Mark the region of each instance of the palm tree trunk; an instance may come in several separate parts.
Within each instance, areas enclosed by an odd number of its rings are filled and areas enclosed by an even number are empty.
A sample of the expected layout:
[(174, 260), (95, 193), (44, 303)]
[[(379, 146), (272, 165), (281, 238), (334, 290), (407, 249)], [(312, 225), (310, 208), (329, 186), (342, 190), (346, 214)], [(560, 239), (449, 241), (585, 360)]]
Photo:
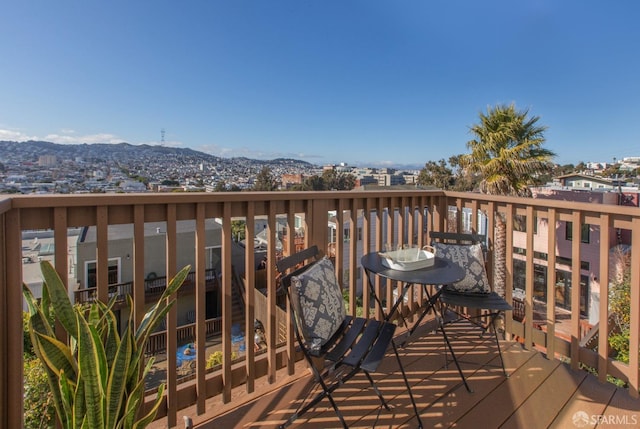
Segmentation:
[(494, 260), (494, 278), (493, 285), (494, 291), (503, 297), (505, 296), (506, 274), (506, 221), (502, 213), (496, 212), (495, 215), (495, 223)]

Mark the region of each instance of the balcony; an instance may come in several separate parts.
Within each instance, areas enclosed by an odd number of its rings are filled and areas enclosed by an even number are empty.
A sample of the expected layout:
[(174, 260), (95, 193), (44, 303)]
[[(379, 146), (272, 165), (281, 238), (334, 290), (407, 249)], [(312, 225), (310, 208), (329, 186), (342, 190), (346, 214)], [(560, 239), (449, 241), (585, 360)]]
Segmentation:
[[(161, 296), (167, 285), (167, 276), (162, 276), (151, 279), (145, 279), (144, 283), (145, 297), (145, 303), (154, 303)], [(133, 295), (133, 282), (119, 283), (109, 283), (109, 298), (116, 297), (114, 308), (118, 309), (126, 305), (126, 295)], [(87, 303), (97, 299), (97, 287), (77, 289), (74, 293), (76, 303)], [(215, 268), (205, 269), (205, 291), (210, 292), (215, 292), (218, 288), (218, 279)], [(184, 282), (178, 293), (179, 296), (195, 293), (195, 272), (190, 272)]]
[[(180, 302), (189, 302), (195, 309), (193, 332), (197, 357), (192, 377), (180, 378), (176, 371), (166, 371), (167, 392), (156, 425), (174, 427), (185, 412), (198, 423), (212, 422), (221, 411), (242, 411), (246, 422), (283, 419), (283, 414), (263, 415), (262, 410), (291, 410), (289, 401), (298, 396), (297, 388), (307, 375), (299, 360), (285, 310), (277, 305), (278, 285), (275, 261), (283, 250), (314, 244), (334, 258), (337, 274), (349, 291), (349, 312), (360, 310), (368, 317), (380, 317), (364, 287), (361, 310), (356, 308), (364, 274), (359, 261), (362, 252), (380, 249), (387, 241), (425, 244), (430, 231), (479, 231), (488, 234), (490, 268), (498, 257), (494, 247), (501, 230), (496, 214), (506, 219), (505, 298), (522, 303), (521, 313), (506, 315), (504, 326), (512, 378), (497, 377), (489, 362), (483, 362), (487, 345), (465, 340), (462, 344), (476, 394), (470, 395), (460, 389), (453, 370), (442, 368), (441, 338), (425, 333), (403, 351), (418, 393), (422, 415), (427, 425), (463, 424), (467, 420), (517, 426), (543, 407), (549, 422), (569, 421), (575, 410), (595, 414), (638, 411), (640, 306), (640, 218), (638, 208), (548, 200), (495, 197), (477, 194), (419, 190), (375, 192), (297, 192), (201, 194), (8, 196), (0, 201), (0, 377), (5, 380), (0, 388), (0, 429), (22, 426), (22, 373), (21, 284), (23, 280), (22, 231), (51, 230), (56, 247), (51, 259), (64, 280), (77, 264), (69, 255), (67, 231), (73, 227), (95, 227), (96, 289), (78, 293), (78, 300), (109, 300), (110, 294), (131, 295), (135, 304), (128, 314), (137, 321), (142, 320), (149, 291), (145, 286), (149, 263), (160, 264), (169, 278), (189, 260), (194, 270), (190, 291), (185, 290), (166, 319), (166, 339), (166, 368), (175, 368), (179, 337)], [(612, 327), (607, 317), (609, 305), (608, 280), (617, 271), (610, 254), (619, 236), (629, 237), (631, 269), (631, 332), (629, 365), (611, 358), (606, 335), (592, 335), (597, 322), (601, 333)], [(210, 328), (207, 319), (208, 260), (207, 221), (219, 220), (220, 275), (218, 281), (220, 315), (218, 328)], [(232, 360), (233, 295), (239, 291), (243, 298), (242, 331), (252, 333), (254, 318), (263, 321), (267, 344), (259, 350), (249, 346), (241, 358)], [(115, 250), (110, 244), (110, 230), (120, 225), (131, 225), (131, 282), (110, 286), (109, 271)], [(248, 268), (258, 266), (254, 249), (239, 250), (231, 226), (233, 220), (243, 219), (247, 237), (256, 232), (256, 218), (265, 219), (267, 268), (261, 272)], [(161, 222), (164, 226), (162, 260), (145, 246), (145, 224)], [(350, 411), (350, 418), (367, 427), (376, 412), (375, 398), (364, 395), (353, 398), (364, 402)], [(222, 334), (216, 350), (222, 352), (222, 365), (208, 370), (205, 365), (208, 355), (207, 330), (219, 329)], [(581, 237), (582, 224), (588, 224), (596, 236), (587, 249), (580, 239), (562, 243), (561, 229), (570, 222), (573, 237)], [(193, 222), (193, 244), (187, 253), (179, 231), (181, 221)], [(555, 389), (552, 380), (580, 380), (573, 391)], [(420, 297), (410, 297), (402, 309), (409, 317), (420, 307)], [(495, 403), (504, 408), (500, 423), (482, 409), (496, 409)], [(612, 376), (628, 386), (624, 392), (605, 382)], [(391, 299), (395, 284), (375, 283)], [(535, 228), (541, 221), (551, 227), (544, 238)], [(318, 427), (332, 424), (321, 415), (312, 419)], [(387, 387), (392, 390), (400, 384), (390, 375)], [(561, 247), (568, 246), (569, 256), (556, 257)], [(215, 420), (218, 425), (234, 414), (224, 414)], [(577, 286), (587, 279), (587, 295)], [(582, 261), (594, 257), (587, 270)], [(591, 368), (598, 378), (588, 374), (582, 368)], [(266, 295), (255, 288), (266, 285)]]

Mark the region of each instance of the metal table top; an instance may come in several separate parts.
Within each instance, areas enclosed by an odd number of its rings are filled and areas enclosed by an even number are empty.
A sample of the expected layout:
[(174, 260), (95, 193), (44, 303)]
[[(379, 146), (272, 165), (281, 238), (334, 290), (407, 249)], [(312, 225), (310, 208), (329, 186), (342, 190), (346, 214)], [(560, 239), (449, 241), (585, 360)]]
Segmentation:
[(465, 270), (458, 265), (444, 258), (436, 256), (432, 266), (408, 271), (397, 270), (386, 267), (382, 263), (382, 259), (377, 252), (372, 252), (365, 255), (361, 258), (361, 262), (364, 268), (370, 272), (392, 280), (415, 284), (436, 285), (444, 285), (454, 283), (463, 279), (465, 275)]

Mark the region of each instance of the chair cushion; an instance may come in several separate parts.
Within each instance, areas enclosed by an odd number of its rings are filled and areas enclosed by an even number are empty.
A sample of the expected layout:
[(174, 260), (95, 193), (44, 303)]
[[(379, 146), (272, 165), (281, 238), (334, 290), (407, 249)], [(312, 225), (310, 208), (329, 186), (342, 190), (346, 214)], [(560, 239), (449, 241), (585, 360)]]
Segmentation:
[(467, 245), (449, 244), (436, 242), (432, 244), (436, 251), (436, 255), (447, 259), (457, 264), (465, 269), (466, 275), (461, 281), (447, 286), (447, 290), (460, 293), (491, 293), (491, 288), (486, 273), (482, 249), (480, 244)]
[(298, 318), (300, 329), (311, 351), (317, 351), (337, 332), (346, 316), (346, 311), (341, 289), (336, 276), (333, 263), (326, 257), (311, 265), (308, 269), (300, 274), (291, 277), (291, 301)]

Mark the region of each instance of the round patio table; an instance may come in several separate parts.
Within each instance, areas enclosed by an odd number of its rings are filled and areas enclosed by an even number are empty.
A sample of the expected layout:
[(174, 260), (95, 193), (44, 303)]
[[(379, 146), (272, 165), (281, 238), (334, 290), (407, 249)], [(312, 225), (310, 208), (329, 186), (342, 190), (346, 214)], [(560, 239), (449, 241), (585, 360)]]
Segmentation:
[[(433, 265), (426, 267), (408, 271), (392, 269), (386, 266), (382, 263), (382, 258), (378, 252), (372, 252), (365, 255), (361, 258), (361, 263), (366, 272), (371, 293), (383, 312), (384, 318), (388, 321), (393, 315), (404, 298), (408, 289), (414, 285), (434, 285), (439, 286), (454, 283), (461, 280), (465, 277), (465, 270), (455, 263), (441, 257), (435, 256)], [(384, 310), (380, 300), (375, 293), (375, 289), (373, 281), (373, 275), (377, 275), (388, 279), (405, 283), (401, 294), (397, 298), (388, 314), (384, 315)], [(436, 302), (440, 294), (440, 290), (432, 297), (426, 289), (428, 300), (428, 305), (423, 314), (416, 323), (419, 323), (427, 312)]]

